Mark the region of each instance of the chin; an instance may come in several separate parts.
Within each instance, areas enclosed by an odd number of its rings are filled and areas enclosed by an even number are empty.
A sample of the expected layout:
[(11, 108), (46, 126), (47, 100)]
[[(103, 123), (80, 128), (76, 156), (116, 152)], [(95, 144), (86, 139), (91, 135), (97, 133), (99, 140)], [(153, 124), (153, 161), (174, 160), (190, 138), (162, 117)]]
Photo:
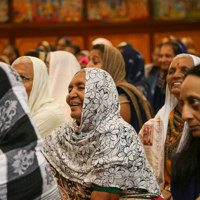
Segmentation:
[(179, 99), (180, 94), (180, 90), (176, 91), (173, 91), (172, 89), (171, 93), (178, 99)]
[(196, 131), (194, 131), (192, 132), (193, 136), (193, 137), (198, 138), (200, 137), (200, 130)]

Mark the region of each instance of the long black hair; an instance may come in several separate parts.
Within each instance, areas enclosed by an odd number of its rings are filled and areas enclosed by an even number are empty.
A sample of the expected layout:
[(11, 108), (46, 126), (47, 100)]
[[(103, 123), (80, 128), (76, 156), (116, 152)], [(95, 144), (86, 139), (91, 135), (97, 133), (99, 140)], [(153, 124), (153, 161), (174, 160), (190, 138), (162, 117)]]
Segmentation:
[[(176, 158), (175, 159), (174, 172), (172, 175), (174, 178), (174, 183), (176, 187), (180, 190), (180, 192), (184, 193), (184, 192), (190, 183), (193, 178), (196, 178), (200, 183), (200, 137), (194, 137), (192, 133), (193, 132), (189, 132), (188, 138), (187, 136), (184, 146), (182, 148), (180, 153), (178, 153)], [(200, 65), (197, 65), (197, 66), (190, 69), (188, 71), (185, 75), (184, 79), (191, 74), (200, 78)]]

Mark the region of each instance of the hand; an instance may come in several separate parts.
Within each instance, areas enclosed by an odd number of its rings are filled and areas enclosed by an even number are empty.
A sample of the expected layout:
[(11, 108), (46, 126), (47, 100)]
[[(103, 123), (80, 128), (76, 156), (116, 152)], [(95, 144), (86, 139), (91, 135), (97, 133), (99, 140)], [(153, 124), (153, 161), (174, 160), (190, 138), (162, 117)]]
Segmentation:
[(103, 192), (97, 191), (93, 191), (91, 195), (91, 200), (119, 200), (119, 195), (114, 193)]

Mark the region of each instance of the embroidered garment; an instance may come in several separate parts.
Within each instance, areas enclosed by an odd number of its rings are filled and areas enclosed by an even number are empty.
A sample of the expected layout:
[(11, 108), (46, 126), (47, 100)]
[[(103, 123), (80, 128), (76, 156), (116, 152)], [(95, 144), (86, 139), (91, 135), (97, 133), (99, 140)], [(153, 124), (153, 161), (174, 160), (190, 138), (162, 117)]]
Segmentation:
[(182, 118), (181, 119), (181, 114), (175, 109), (173, 109), (169, 116), (169, 119), (167, 132), (165, 144), (165, 158), (171, 161), (172, 156), (175, 154), (176, 154), (178, 147), (183, 131), (184, 126), (184, 122)]
[(78, 126), (75, 121), (71, 123), (67, 123), (63, 126), (53, 132), (45, 138), (42, 152), (50, 163), (64, 178), (81, 184), (88, 187), (92, 187), (93, 184), (103, 187), (114, 187), (126, 190), (133, 188), (139, 188), (144, 189), (155, 196), (160, 196), (160, 191), (156, 181), (154, 173), (147, 160), (141, 143), (134, 129), (120, 117), (120, 109), (116, 87), (110, 75), (105, 70), (90, 68), (85, 69), (86, 75), (85, 93), (81, 120), (81, 124)]
[(33, 124), (27, 104), (27, 95), (25, 89), (17, 72), (11, 67), (4, 63), (0, 63), (0, 140), (0, 198), (4, 200), (35, 199), (55, 200), (60, 199), (57, 186), (48, 164), (40, 151), (42, 145), (42, 141), (38, 133)]
[[(145, 123), (139, 133), (139, 137), (141, 141), (142, 142), (149, 162), (153, 168), (156, 175), (157, 181), (161, 189), (165, 188), (164, 187), (165, 182), (164, 173), (164, 169), (165, 153), (164, 149), (167, 135), (167, 131), (169, 122), (169, 116), (173, 109), (177, 106), (178, 102), (178, 101), (174, 95), (170, 93), (170, 91), (167, 83), (166, 90), (165, 103), (163, 107), (161, 108), (153, 119), (151, 119)], [(178, 58), (185, 57), (190, 57), (193, 59), (194, 65), (200, 64), (200, 59), (199, 57), (188, 54), (179, 54), (174, 58), (172, 62)], [(151, 145), (145, 145), (144, 142), (143, 137), (147, 129), (149, 129), (151, 137), (152, 137), (152, 141)]]
[(75, 74), (81, 69), (80, 65), (74, 55), (68, 52), (64, 51), (56, 51), (50, 53), (50, 57), (49, 76), (49, 85), (50, 95), (60, 107), (60, 109), (64, 114), (67, 120), (67, 121), (71, 121), (71, 112), (70, 108), (66, 102), (66, 97), (68, 94), (68, 86), (72, 79)]

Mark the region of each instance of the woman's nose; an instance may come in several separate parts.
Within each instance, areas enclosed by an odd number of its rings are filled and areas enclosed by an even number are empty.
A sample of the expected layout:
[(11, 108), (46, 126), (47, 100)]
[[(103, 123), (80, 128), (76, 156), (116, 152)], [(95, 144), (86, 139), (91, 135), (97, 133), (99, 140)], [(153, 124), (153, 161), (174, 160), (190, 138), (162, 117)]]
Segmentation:
[(176, 70), (174, 74), (174, 77), (179, 77), (177, 78), (181, 77), (181, 74), (179, 70)]
[(69, 95), (69, 98), (72, 98), (77, 96), (76, 89), (72, 89), (68, 95)]
[(182, 118), (184, 121), (188, 121), (188, 120), (193, 118), (193, 116), (190, 109), (187, 105), (184, 105), (182, 111)]
[(86, 67), (87, 68), (92, 68), (92, 63), (93, 62), (89, 61)]

